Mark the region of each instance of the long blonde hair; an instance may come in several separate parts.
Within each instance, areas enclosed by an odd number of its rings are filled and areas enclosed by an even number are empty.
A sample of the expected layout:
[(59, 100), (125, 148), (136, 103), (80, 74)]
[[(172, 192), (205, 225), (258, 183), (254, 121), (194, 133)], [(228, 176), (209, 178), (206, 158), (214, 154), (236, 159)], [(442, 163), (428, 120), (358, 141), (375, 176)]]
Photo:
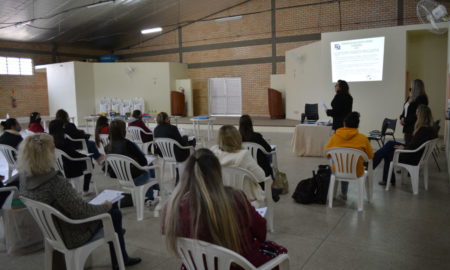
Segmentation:
[[(184, 173), (165, 207), (162, 220), (163, 230), (166, 236), (167, 248), (176, 254), (177, 238), (182, 236), (182, 224), (188, 221), (192, 239), (198, 239), (200, 228), (210, 234), (212, 243), (218, 245), (222, 246), (240, 253), (248, 248), (243, 240), (243, 236), (241, 232), (242, 221), (239, 220), (239, 212), (237, 201), (245, 199), (244, 195), (236, 191), (230, 187), (225, 187), (222, 181), (221, 166), (218, 160), (212, 152), (208, 149), (199, 149), (189, 158)], [(190, 219), (184, 220), (180, 213), (182, 206), (188, 207)]]
[(236, 152), (242, 149), (242, 138), (240, 133), (239, 132), (234, 126), (230, 125), (224, 125), (219, 129), (218, 138), (218, 145), (221, 150), (224, 151), (232, 153)]
[(433, 127), (434, 123), (431, 111), (429, 107), (423, 104), (419, 105), (416, 112), (417, 116), (417, 121), (416, 119), (415, 125), (414, 134), (422, 127)]
[(416, 100), (418, 96), (426, 96), (425, 88), (424, 85), (423, 81), (419, 79), (416, 79), (412, 81), (412, 85), (410, 97), (410, 102), (412, 102)]
[(24, 141), (20, 144), (18, 156), (17, 161), (18, 166), (17, 167), (19, 172), (28, 176), (33, 176), (42, 175), (47, 173), (51, 171), (54, 167), (55, 161), (54, 148), (54, 144), (53, 137), (47, 134), (43, 133), (27, 136)]

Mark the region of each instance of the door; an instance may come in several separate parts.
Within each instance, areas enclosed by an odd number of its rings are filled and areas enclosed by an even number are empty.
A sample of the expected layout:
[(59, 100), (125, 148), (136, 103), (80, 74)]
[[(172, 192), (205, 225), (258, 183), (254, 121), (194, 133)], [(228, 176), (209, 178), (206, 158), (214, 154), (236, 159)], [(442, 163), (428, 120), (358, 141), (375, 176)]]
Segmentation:
[(242, 93), (241, 78), (237, 77), (231, 78), (210, 78), (208, 83), (209, 93), (209, 115), (235, 116), (240, 116), (242, 112)]

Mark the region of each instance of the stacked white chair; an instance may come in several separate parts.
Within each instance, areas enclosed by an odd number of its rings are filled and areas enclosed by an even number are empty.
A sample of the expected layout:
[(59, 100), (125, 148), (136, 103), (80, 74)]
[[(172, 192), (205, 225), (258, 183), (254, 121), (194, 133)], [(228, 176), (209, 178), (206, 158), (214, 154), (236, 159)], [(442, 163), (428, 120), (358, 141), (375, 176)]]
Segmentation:
[[(373, 189), (372, 178), (372, 160), (369, 160), (365, 152), (356, 149), (339, 147), (329, 149), (326, 153), (333, 171), (332, 175), (331, 175), (328, 193), (328, 205), (331, 209), (332, 207), (335, 190), (334, 186), (336, 181), (355, 182), (358, 184), (358, 211), (363, 211), (364, 193), (366, 193), (368, 201), (371, 201)], [(365, 161), (368, 162), (369, 171), (365, 171), (361, 177), (357, 177), (357, 169), (358, 161), (360, 157)]]
[(117, 98), (113, 98), (112, 101), (111, 110), (116, 112), (120, 112), (120, 111), (122, 104), (122, 100)]
[(232, 264), (235, 264), (246, 270), (268, 270), (273, 269), (278, 266), (280, 270), (289, 270), (289, 258), (288, 254), (282, 254), (275, 257), (261, 266), (260, 267), (256, 267), (249, 262), (246, 258), (235, 252), (226, 248), (202, 241), (194, 239), (184, 238), (178, 238), (177, 243), (177, 251), (185, 267), (189, 270), (204, 270), (208, 269), (225, 270), (231, 269)]
[[(424, 143), (418, 148), (414, 150), (396, 150), (394, 153), (393, 159), (390, 164), (388, 178), (386, 186), (386, 190), (389, 190), (392, 174), (395, 167), (403, 168), (408, 171), (411, 177), (412, 190), (414, 195), (418, 195), (419, 185), (419, 178), (420, 168), (423, 167), (424, 171), (424, 186), (426, 191), (428, 188), (428, 161), (437, 144), (439, 139), (434, 139), (428, 141)], [(399, 158), (400, 154), (407, 154), (416, 153), (423, 150), (423, 152), (420, 160), (417, 165), (412, 165), (399, 162)]]
[(3, 155), (7, 162), (8, 166), (8, 180), (10, 180), (12, 176), (13, 172), (16, 168), (16, 164), (17, 150), (14, 148), (8, 145), (6, 145), (0, 144), (0, 151)]
[[(120, 270), (125, 270), (123, 258), (118, 238), (113, 226), (111, 216), (107, 213), (84, 219), (75, 220), (67, 217), (49, 205), (20, 196), (21, 201), (26, 205), (34, 219), (39, 226), (45, 238), (45, 270), (52, 270), (53, 254), (55, 250), (64, 254), (66, 268), (70, 270), (82, 270), (89, 255), (97, 248), (112, 242), (117, 259), (118, 265)], [(103, 233), (100, 238), (89, 242), (82, 246), (74, 249), (68, 249), (65, 244), (59, 233), (59, 225), (55, 224), (56, 219), (72, 225), (81, 224), (96, 221), (101, 221)]]
[(140, 110), (141, 112), (145, 112), (145, 103), (143, 98), (134, 98), (133, 101), (133, 110)]
[[(243, 190), (244, 185), (244, 181), (250, 181), (259, 186), (259, 184), (254, 174), (247, 170), (242, 168), (234, 167), (222, 166), (222, 176), (224, 185), (233, 187), (239, 190)], [(270, 232), (274, 232), (274, 212), (272, 194), (271, 190), (272, 182), (271, 177), (266, 177), (264, 181), (264, 189), (265, 197), (264, 201), (251, 201), (251, 204), (256, 208), (267, 207), (266, 218), (268, 222), (268, 227)]]
[(133, 106), (132, 100), (128, 99), (124, 99), (122, 102), (121, 108), (120, 109), (120, 113), (121, 115), (125, 115), (132, 112)]
[(106, 97), (103, 97), (100, 101), (99, 108), (99, 112), (102, 113), (108, 113), (111, 109), (112, 104), (111, 103), (111, 99)]
[[(84, 177), (84, 175), (88, 174), (92, 175), (93, 171), (92, 161), (90, 157), (77, 158), (73, 158), (68, 155), (63, 151), (59, 149), (55, 149), (56, 165), (56, 167), (62, 174), (72, 185), (77, 192), (81, 193)], [(70, 178), (66, 177), (65, 171), (64, 170), (64, 166), (63, 157), (71, 161), (82, 161), (86, 162), (86, 170), (81, 173), (83, 173), (82, 175), (78, 177)], [(92, 184), (93, 182), (95, 193), (98, 194), (98, 189), (96, 183), (91, 179)]]
[[(125, 192), (131, 194), (137, 213), (137, 220), (140, 221), (144, 219), (144, 213), (145, 195), (148, 189), (160, 182), (156, 180), (161, 178), (159, 170), (161, 168), (157, 165), (151, 166), (141, 166), (134, 160), (126, 156), (115, 154), (107, 154), (105, 160), (105, 175), (109, 174), (108, 173), (108, 168), (111, 167), (119, 183)], [(134, 183), (131, 171), (131, 165), (142, 171), (147, 171), (151, 169), (155, 169), (155, 175), (156, 179), (149, 182), (143, 185), (137, 186)], [(155, 216), (159, 216), (159, 212), (160, 206), (157, 210), (155, 207)]]

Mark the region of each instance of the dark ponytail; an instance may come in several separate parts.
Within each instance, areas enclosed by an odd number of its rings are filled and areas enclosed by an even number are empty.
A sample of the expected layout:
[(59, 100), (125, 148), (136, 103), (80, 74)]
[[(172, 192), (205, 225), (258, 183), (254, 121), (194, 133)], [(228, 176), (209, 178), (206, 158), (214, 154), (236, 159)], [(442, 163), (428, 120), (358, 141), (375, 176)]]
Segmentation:
[(10, 118), (5, 121), (2, 121), (1, 124), (2, 125), (4, 130), (8, 130), (13, 128), (11, 127), (17, 126), (18, 123), (16, 119), (14, 118)]

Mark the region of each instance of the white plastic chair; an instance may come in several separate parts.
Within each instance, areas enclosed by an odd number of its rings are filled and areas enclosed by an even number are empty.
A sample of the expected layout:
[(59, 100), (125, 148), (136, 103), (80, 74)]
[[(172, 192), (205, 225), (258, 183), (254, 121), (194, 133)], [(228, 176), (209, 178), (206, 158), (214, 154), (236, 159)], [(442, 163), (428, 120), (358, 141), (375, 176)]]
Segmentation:
[[(386, 190), (389, 190), (392, 175), (394, 167), (398, 167), (406, 169), (409, 173), (411, 177), (412, 190), (414, 195), (418, 195), (419, 185), (419, 178), (420, 168), (423, 167), (424, 171), (424, 186), (426, 191), (428, 188), (428, 161), (433, 151), (436, 147), (437, 143), (439, 139), (434, 139), (428, 141), (424, 143), (418, 148), (414, 150), (396, 150), (394, 153), (393, 159), (390, 164), (387, 183), (386, 184)], [(399, 158), (400, 154), (415, 153), (420, 151), (423, 150), (423, 152), (420, 160), (417, 165), (412, 165), (404, 163), (399, 163)]]
[[(254, 174), (247, 170), (239, 167), (234, 167), (222, 166), (222, 176), (224, 185), (233, 187), (239, 190), (244, 190), (244, 181), (250, 181), (259, 186), (259, 184)], [(271, 189), (272, 181), (271, 177), (266, 177), (264, 181), (264, 189), (265, 197), (264, 201), (251, 201), (251, 204), (256, 208), (267, 207), (266, 218), (268, 222), (268, 227), (270, 232), (274, 232), (274, 212), (272, 194)]]
[[(165, 165), (168, 165), (170, 169), (170, 179), (172, 180), (176, 178), (176, 169), (179, 164), (176, 160), (175, 153), (175, 147), (182, 149), (189, 149), (192, 155), (194, 151), (194, 146), (182, 146), (176, 141), (172, 139), (168, 138), (155, 138), (154, 143), (158, 148), (161, 152), (163, 161), (162, 170), (163, 168), (162, 177), (166, 176), (164, 172)], [(178, 173), (181, 175), (181, 171)]]
[[(105, 160), (105, 175), (108, 175), (108, 167), (110, 166), (115, 174), (116, 178), (123, 189), (132, 196), (133, 203), (136, 207), (137, 215), (137, 220), (139, 221), (143, 220), (144, 216), (144, 212), (145, 196), (147, 190), (158, 183), (157, 179), (159, 174), (159, 165), (149, 166), (141, 166), (133, 159), (123, 155), (115, 154), (107, 154)], [(144, 171), (148, 171), (151, 169), (155, 169), (155, 175), (156, 179), (149, 182), (143, 185), (137, 186), (134, 183), (131, 171), (131, 165), (135, 166), (138, 169)], [(159, 214), (155, 208), (154, 216), (159, 216)]]
[(205, 270), (209, 269), (224, 270), (229, 270), (232, 264), (237, 264), (245, 270), (270, 270), (278, 266), (280, 270), (289, 270), (289, 258), (288, 254), (282, 254), (277, 256), (259, 267), (256, 267), (245, 258), (239, 254), (229, 249), (206, 242), (200, 240), (185, 238), (178, 238), (177, 243), (177, 249), (178, 253), (181, 258), (183, 263), (188, 270)]
[[(71, 184), (77, 192), (81, 193), (82, 189), (82, 183), (84, 179), (84, 175), (89, 174), (93, 175), (93, 172), (92, 161), (90, 157), (77, 158), (73, 158), (63, 151), (59, 149), (55, 149), (56, 164), (56, 168), (61, 172), (64, 177), (65, 178), (70, 181)], [(63, 157), (71, 161), (85, 161), (86, 163), (86, 170), (81, 173), (83, 173), (82, 175), (78, 177), (70, 178), (66, 177), (66, 175), (64, 171), (63, 161)], [(92, 184), (93, 182), (95, 193), (98, 194), (98, 189), (96, 183), (91, 179)]]
[(260, 144), (249, 142), (243, 142), (242, 145), (243, 148), (248, 150), (255, 161), (257, 161), (257, 154), (259, 149), (264, 155), (271, 155), (272, 157), (272, 161), (271, 166), (273, 170), (274, 175), (276, 175), (278, 171), (277, 156), (276, 150), (270, 151), (272, 152), (267, 152)]
[(104, 148), (105, 147), (109, 144), (109, 135), (107, 134), (99, 134), (100, 140)]
[[(133, 126), (129, 126), (127, 129), (129, 136), (130, 140), (132, 141), (142, 148), (144, 143), (142, 137), (142, 133), (148, 135), (154, 135), (150, 132), (147, 132), (141, 128), (139, 127)], [(143, 148), (142, 150), (144, 150)]]
[(13, 172), (16, 168), (16, 164), (17, 150), (14, 148), (8, 145), (0, 144), (0, 152), (2, 153), (6, 160), (8, 165), (8, 181), (11, 179)]
[(85, 154), (89, 153), (88, 152), (88, 150), (86, 140), (81, 138), (82, 139), (75, 139), (66, 134), (65, 133), (65, 138), (73, 142), (80, 143), (81, 143), (82, 146), (80, 150)]
[[(364, 197), (365, 192), (369, 202), (372, 197), (372, 161), (368, 159), (367, 154), (357, 149), (338, 147), (329, 149), (326, 154), (330, 162), (330, 166), (333, 168), (328, 191), (328, 205), (331, 209), (333, 202), (335, 181), (357, 182), (358, 186), (358, 211), (363, 211)], [(360, 157), (365, 161), (369, 163), (368, 167), (370, 171), (365, 171), (361, 177), (357, 177), (357, 169), (358, 161)]]
[[(78, 220), (70, 219), (49, 205), (26, 198), (21, 195), (20, 200), (26, 205), (34, 219), (38, 224), (45, 238), (45, 269), (50, 270), (52, 269), (53, 251), (56, 250), (64, 254), (66, 266), (67, 270), (80, 270), (84, 269), (84, 265), (89, 255), (97, 248), (112, 241), (116, 255), (119, 269), (124, 270), (125, 268), (121, 250), (117, 235), (114, 230), (111, 217), (109, 214), (102, 214), (89, 218)], [(58, 229), (59, 225), (55, 224), (54, 216), (57, 219), (73, 225), (86, 223), (96, 221), (101, 221), (103, 229), (103, 236), (80, 247), (73, 249), (68, 249), (60, 235)]]

